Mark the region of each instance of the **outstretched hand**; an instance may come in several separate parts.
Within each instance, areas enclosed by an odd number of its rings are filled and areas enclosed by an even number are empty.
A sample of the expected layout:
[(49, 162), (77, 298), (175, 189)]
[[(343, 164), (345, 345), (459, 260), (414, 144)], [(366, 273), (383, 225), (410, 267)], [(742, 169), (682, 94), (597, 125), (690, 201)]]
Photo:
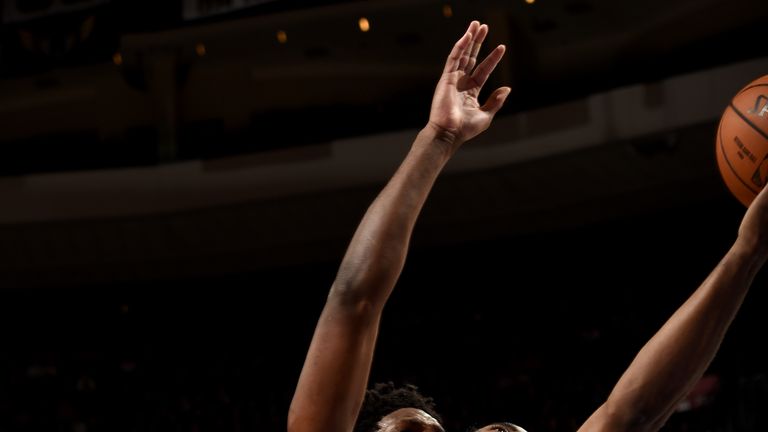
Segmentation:
[(473, 20), (466, 32), (454, 46), (448, 58), (442, 75), (438, 83), (433, 99), (430, 116), (429, 125), (445, 136), (455, 145), (454, 149), (487, 129), (495, 115), (503, 105), (511, 90), (508, 86), (499, 88), (492, 93), (484, 105), (480, 105), (478, 98), (484, 84), (506, 51), (504, 45), (499, 45), (478, 65), (477, 57), (483, 42), (488, 33), (488, 26)]

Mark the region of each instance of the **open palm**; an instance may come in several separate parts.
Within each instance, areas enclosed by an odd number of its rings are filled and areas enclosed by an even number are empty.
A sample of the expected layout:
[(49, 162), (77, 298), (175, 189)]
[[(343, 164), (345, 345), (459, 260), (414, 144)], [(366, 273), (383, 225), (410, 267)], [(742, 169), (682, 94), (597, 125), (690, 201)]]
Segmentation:
[(502, 44), (497, 47), (477, 66), (477, 57), (483, 42), (488, 33), (487, 25), (482, 25), (477, 21), (473, 21), (464, 35), (455, 45), (446, 62), (442, 77), (439, 81), (433, 98), (429, 123), (439, 131), (449, 134), (458, 145), (476, 136), (488, 128), (494, 116), (502, 106), (510, 91), (510, 87), (502, 87), (494, 91), (484, 105), (480, 104), (478, 98), (484, 84), (504, 54), (505, 48)]

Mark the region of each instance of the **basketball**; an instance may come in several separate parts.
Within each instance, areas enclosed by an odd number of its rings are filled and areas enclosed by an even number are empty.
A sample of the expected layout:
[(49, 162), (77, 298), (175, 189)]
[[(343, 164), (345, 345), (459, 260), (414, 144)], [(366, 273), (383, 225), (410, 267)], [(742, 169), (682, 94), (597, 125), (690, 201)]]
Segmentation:
[(719, 171), (728, 189), (743, 205), (748, 206), (764, 186), (768, 177), (768, 74), (751, 82), (734, 96), (722, 115), (716, 138), (716, 154)]

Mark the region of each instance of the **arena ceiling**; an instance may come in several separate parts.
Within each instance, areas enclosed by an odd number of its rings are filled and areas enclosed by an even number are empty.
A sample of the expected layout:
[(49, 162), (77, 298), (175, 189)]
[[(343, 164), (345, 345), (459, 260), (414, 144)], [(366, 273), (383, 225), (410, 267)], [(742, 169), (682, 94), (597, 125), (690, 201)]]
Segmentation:
[[(40, 173), (152, 168), (204, 158), (211, 173), (223, 171), (218, 160), (299, 148), (325, 155), (333, 154), (332, 140), (412, 129), (422, 125), (437, 74), (451, 45), (473, 18), (490, 24), (489, 46), (504, 42), (510, 51), (488, 86), (511, 85), (515, 93), (501, 116), (538, 111), (540, 131), (552, 126), (546, 120), (549, 106), (567, 119), (573, 106), (585, 106), (591, 96), (641, 84), (646, 103), (664, 103), (663, 82), (674, 77), (767, 57), (764, 33), (768, 2), (757, 0), (609, 0), (461, 1), (406, 0), (323, 2), (176, 2), (94, 0), (2, 3), (0, 37), (0, 190), (6, 198), (4, 215), (26, 206), (54, 220), (56, 202), (67, 211), (77, 206), (71, 180), (53, 184), (48, 201), (28, 192)], [(330, 259), (341, 253), (353, 226), (379, 185), (370, 182), (317, 193), (203, 206), (194, 210), (118, 217), (72, 218), (43, 223), (30, 221), (1, 224), (0, 276), (11, 284), (98, 283), (111, 280), (215, 273)], [(701, 143), (710, 144), (714, 120), (577, 152), (557, 152), (528, 163), (452, 175), (440, 182), (425, 213), (417, 244), (431, 245), (544, 232), (700, 203), (726, 202), (737, 215), (741, 208), (728, 201), (708, 153), (701, 153)], [(189, 12), (204, 4), (244, 6), (206, 15)], [(126, 186), (109, 195), (128, 202), (140, 193)], [(187, 194), (221, 196), (222, 191), (198, 189)], [(360, 18), (367, 18), (370, 29), (361, 32)], [(86, 184), (85, 193), (103, 185)], [(106, 207), (95, 199), (89, 207)]]

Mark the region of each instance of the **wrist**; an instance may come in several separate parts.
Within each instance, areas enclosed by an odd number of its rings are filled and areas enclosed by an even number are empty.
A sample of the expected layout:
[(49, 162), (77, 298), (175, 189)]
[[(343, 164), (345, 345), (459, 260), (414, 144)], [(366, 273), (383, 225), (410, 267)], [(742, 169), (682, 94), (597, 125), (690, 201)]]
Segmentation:
[(430, 121), (421, 131), (419, 135), (426, 141), (430, 143), (432, 147), (436, 147), (445, 152), (447, 157), (451, 157), (463, 143), (457, 132), (438, 126)]
[(730, 251), (730, 255), (737, 260), (745, 264), (747, 268), (756, 272), (758, 270), (763, 266), (768, 258), (768, 249), (761, 243), (753, 239), (739, 236)]

